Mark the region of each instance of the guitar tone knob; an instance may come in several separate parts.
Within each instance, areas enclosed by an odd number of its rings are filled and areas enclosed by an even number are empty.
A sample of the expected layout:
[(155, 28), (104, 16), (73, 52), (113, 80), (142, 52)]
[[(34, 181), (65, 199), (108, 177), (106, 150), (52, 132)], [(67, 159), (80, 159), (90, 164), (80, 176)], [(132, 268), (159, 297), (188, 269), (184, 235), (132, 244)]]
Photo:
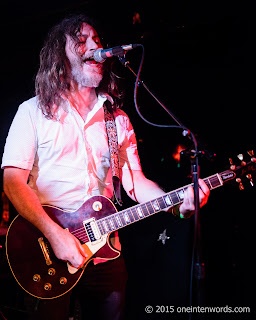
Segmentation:
[(44, 288), (44, 290), (49, 291), (52, 289), (52, 285), (49, 283), (45, 283)]
[(49, 268), (48, 271), (48, 275), (52, 276), (55, 275), (56, 271), (54, 268)]
[(33, 277), (33, 281), (38, 282), (41, 280), (41, 276), (39, 274), (35, 274)]
[(60, 279), (60, 283), (61, 285), (65, 285), (67, 283), (67, 279), (65, 277), (61, 277)]

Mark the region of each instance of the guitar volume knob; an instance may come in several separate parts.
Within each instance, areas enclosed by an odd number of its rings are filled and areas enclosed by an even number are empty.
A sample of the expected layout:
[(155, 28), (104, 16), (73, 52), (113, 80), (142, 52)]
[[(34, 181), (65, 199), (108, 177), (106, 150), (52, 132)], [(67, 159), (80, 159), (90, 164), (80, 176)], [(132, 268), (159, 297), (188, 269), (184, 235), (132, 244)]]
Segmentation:
[(63, 277), (60, 278), (60, 283), (61, 285), (65, 285), (67, 282), (67, 278)]
[(38, 282), (41, 280), (41, 276), (39, 274), (35, 274), (33, 277), (33, 281)]
[(52, 289), (52, 285), (49, 283), (45, 283), (44, 288), (44, 290), (49, 291)]

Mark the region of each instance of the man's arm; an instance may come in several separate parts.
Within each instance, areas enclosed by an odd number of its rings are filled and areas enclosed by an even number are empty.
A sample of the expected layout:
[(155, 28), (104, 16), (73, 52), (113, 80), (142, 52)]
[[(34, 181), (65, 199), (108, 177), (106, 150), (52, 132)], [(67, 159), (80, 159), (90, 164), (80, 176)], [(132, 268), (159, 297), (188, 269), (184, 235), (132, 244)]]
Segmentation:
[[(142, 203), (164, 195), (165, 193), (156, 183), (146, 178), (142, 171), (138, 170), (134, 170), (122, 169), (122, 184), (127, 194), (135, 201)], [(194, 202), (194, 192), (192, 187), (189, 187), (184, 193), (184, 200), (179, 209), (181, 214), (186, 217), (191, 215), (195, 209)], [(200, 186), (199, 197), (200, 205), (201, 207), (207, 203), (210, 191), (206, 184), (200, 178), (199, 182)]]
[(69, 261), (73, 266), (78, 268), (80, 266), (85, 262), (86, 255), (84, 250), (79, 241), (71, 234), (62, 228), (51, 219), (44, 210), (37, 196), (31, 188), (27, 184), (30, 171), (14, 167), (5, 167), (4, 172), (4, 191), (20, 215), (22, 216), (38, 228), (50, 242), (56, 256), (58, 258), (62, 260)]

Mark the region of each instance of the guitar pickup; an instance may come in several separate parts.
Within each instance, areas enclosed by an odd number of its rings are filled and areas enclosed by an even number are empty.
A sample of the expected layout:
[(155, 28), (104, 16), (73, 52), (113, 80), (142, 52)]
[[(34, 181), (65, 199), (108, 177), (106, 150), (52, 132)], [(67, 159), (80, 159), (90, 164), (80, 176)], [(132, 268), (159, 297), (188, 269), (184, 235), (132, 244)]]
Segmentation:
[(96, 222), (94, 218), (92, 218), (88, 220), (83, 222), (85, 229), (90, 240), (92, 242), (96, 241), (101, 239), (101, 234), (98, 227)]

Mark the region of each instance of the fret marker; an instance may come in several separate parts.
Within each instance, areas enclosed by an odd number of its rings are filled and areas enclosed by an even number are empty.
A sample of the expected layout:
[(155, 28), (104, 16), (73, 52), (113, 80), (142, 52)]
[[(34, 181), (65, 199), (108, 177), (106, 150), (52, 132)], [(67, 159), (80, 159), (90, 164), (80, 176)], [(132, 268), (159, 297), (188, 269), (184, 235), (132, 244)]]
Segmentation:
[(122, 227), (122, 224), (120, 219), (118, 215), (117, 214), (116, 219), (117, 221), (119, 226)]
[(180, 199), (181, 200), (185, 199), (184, 198), (184, 192), (185, 191), (181, 190), (177, 192)]
[(124, 214), (124, 215), (125, 220), (128, 224), (130, 221), (129, 217), (126, 211)]
[(140, 207), (137, 208), (138, 213), (141, 218), (144, 217), (143, 213)]
[(172, 201), (170, 200), (169, 196), (167, 196), (164, 198), (167, 205), (170, 206), (172, 205)]
[(152, 202), (153, 206), (155, 209), (156, 210), (160, 210), (159, 204), (158, 204), (157, 200), (156, 200)]

